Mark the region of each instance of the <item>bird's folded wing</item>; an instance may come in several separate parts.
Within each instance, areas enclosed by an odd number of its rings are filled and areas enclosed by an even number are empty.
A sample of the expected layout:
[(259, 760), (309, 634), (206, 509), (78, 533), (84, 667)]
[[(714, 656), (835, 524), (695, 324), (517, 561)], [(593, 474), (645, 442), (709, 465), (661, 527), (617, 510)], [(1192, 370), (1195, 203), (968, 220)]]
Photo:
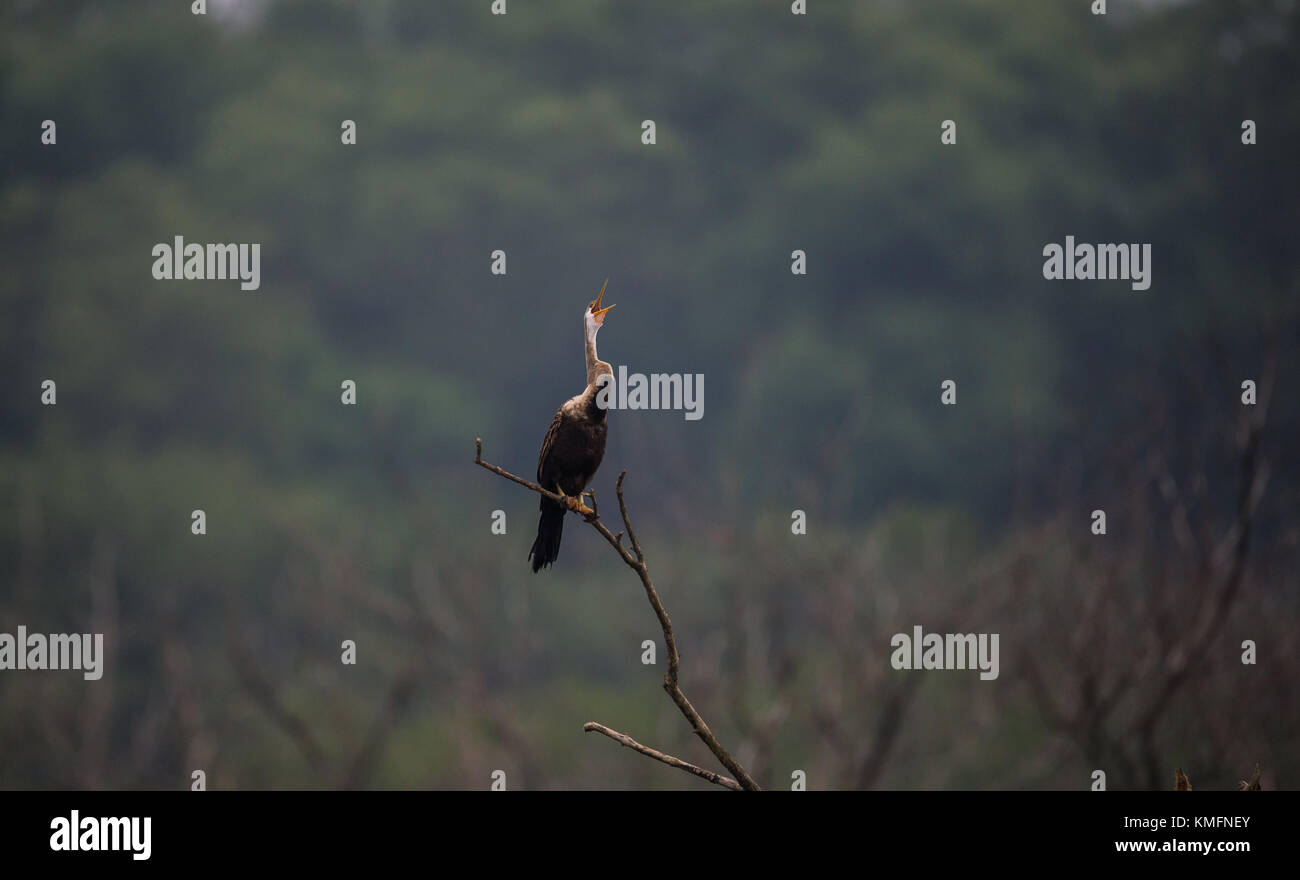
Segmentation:
[(543, 480), (543, 472), (544, 464), (549, 455), (563, 419), (563, 410), (557, 410), (546, 434), (539, 453), (537, 473), (537, 479), (539, 483), (544, 485)]

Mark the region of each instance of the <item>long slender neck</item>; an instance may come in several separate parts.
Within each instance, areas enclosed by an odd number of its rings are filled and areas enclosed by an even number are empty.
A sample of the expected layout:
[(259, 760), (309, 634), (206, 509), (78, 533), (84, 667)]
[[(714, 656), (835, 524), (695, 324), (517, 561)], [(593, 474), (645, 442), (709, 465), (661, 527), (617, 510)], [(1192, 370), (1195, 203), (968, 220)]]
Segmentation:
[(585, 345), (586, 375), (588, 387), (595, 386), (598, 376), (604, 373), (612, 373), (612, 369), (608, 363), (603, 362), (598, 359), (596, 347), (596, 337), (599, 326), (586, 321), (584, 325)]

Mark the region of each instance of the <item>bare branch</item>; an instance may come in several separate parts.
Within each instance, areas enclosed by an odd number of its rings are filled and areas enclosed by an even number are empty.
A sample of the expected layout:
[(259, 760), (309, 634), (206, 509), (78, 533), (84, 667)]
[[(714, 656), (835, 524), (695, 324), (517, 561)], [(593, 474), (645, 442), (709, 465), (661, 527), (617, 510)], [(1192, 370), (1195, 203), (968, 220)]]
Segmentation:
[(536, 483), (523, 479), (496, 466), (483, 461), (481, 457), (481, 438), (476, 438), (476, 456), (475, 463), (496, 474), (526, 487), (552, 500), (585, 517), (595, 517), (596, 511), (582, 504), (579, 500), (544, 489)]
[(626, 469), (620, 473), (616, 486), (617, 495), (621, 514), (629, 539), (632, 545), (638, 561), (644, 562), (644, 556), (630, 523), (622, 489), (623, 481), (626, 475)]
[(476, 438), (476, 464), (488, 470), (562, 504), (582, 516), (615, 550), (626, 564), (635, 571), (641, 581), (648, 600), (660, 623), (670, 663), (662, 686), (690, 724), (694, 732), (728, 771), (732, 773), (738, 785), (745, 790), (761, 790), (757, 784), (723, 746), (684, 694), (678, 682), (679, 658), (673, 628), (666, 610), (651, 580), (642, 550), (630, 523), (622, 486), (626, 471), (620, 473), (616, 488), (624, 529), (632, 546), (631, 552), (621, 544), (622, 530), (617, 537), (602, 522), (595, 511), (570, 497), (551, 492), (537, 484), (523, 479), (483, 460), (481, 456), (482, 438)]
[(683, 770), (715, 784), (737, 791), (743, 790), (736, 781), (644, 745), (627, 735), (595, 722), (587, 722), (583, 727), (584, 731), (601, 733), (625, 746), (670, 766)]

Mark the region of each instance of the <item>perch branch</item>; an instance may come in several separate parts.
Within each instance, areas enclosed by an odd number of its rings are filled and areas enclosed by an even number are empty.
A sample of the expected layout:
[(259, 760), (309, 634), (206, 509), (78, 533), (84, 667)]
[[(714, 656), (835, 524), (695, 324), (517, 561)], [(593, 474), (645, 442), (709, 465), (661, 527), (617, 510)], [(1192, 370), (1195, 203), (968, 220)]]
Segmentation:
[[(687, 698), (679, 684), (679, 656), (671, 621), (649, 575), (643, 552), (631, 525), (623, 492), (623, 481), (627, 471), (621, 473), (615, 486), (624, 528), (617, 536), (606, 527), (595, 510), (568, 496), (559, 495), (483, 460), (481, 456), (482, 440), (477, 437), (475, 464), (566, 506), (583, 517), (614, 549), (625, 563), (636, 572), (663, 631), (669, 666), (662, 686), (691, 726), (693, 731), (726, 769), (734, 776), (734, 782), (743, 790), (761, 790), (758, 785), (724, 747)], [(611, 736), (631, 748), (697, 775), (699, 768), (671, 756), (655, 752), (620, 734)], [(584, 730), (599, 730), (610, 735), (615, 733), (590, 721)], [(731, 781), (720, 776), (711, 780), (722, 786)], [(631, 551), (620, 541), (625, 532), (629, 540)]]
[(549, 491), (537, 484), (519, 477), (499, 467), (483, 461), (481, 457), (481, 438), (476, 438), (476, 456), (475, 463), (496, 474), (526, 487), (550, 499), (566, 506), (571, 510), (585, 517), (595, 516), (596, 512), (573, 498)]
[(641, 744), (629, 736), (595, 722), (587, 722), (583, 727), (584, 731), (601, 733), (625, 746), (670, 766), (675, 767), (721, 786), (738, 791), (743, 790), (736, 781)]

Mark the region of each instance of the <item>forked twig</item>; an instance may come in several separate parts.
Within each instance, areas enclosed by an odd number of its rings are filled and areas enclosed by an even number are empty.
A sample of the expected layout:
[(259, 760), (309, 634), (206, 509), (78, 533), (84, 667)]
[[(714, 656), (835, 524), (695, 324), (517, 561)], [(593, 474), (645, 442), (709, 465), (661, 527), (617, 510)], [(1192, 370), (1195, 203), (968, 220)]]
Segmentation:
[(700, 777), (708, 781), (730, 789), (739, 791), (744, 789), (736, 781), (644, 745), (624, 734), (595, 722), (588, 722), (583, 726), (584, 731), (601, 733), (625, 746), (663, 763)]

